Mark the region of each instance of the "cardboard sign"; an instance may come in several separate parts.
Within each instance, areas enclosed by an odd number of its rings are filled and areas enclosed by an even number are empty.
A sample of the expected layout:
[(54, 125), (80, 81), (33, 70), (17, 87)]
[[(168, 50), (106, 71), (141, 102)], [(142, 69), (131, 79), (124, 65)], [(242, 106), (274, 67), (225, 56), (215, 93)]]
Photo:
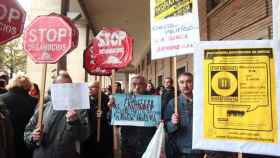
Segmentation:
[(83, 83), (66, 83), (62, 84), (53, 84), (51, 87), (51, 98), (54, 109), (55, 110), (73, 110), (84, 109), (88, 109), (90, 108), (89, 99), (89, 90), (87, 84)]
[(0, 45), (12, 40), (18, 37), (22, 34), (24, 26), (26, 16), (26, 12), (24, 10), (16, 0), (1, 0), (0, 3)]
[(94, 51), (93, 45), (90, 45), (84, 52), (83, 61), (85, 70), (90, 74), (92, 75), (101, 76), (110, 76), (112, 74), (112, 70), (110, 69), (106, 69), (102, 68), (95, 63), (94, 58), (94, 53), (93, 49)]
[(114, 108), (113, 106), (112, 113), (112, 117), (111, 124), (114, 125), (138, 126), (155, 126), (159, 125), (161, 117), (161, 97), (156, 95), (140, 95), (118, 94), (114, 94), (115, 102), (116, 104)]
[(159, 0), (152, 0), (150, 1), (151, 39), (151, 59), (157, 59), (175, 56), (186, 54), (194, 53), (194, 49), (195, 43), (198, 43), (200, 39), (199, 36), (199, 26), (198, 17), (197, 0), (183, 0), (179, 1)]
[(102, 68), (111, 69), (117, 69), (126, 67), (131, 61), (132, 59), (133, 39), (125, 32), (119, 29), (115, 28), (103, 28), (93, 40), (94, 61)]
[(60, 16), (56, 15), (52, 16), (49, 16), (40, 16), (36, 18), (32, 22), (26, 29), (24, 33), (24, 49), (32, 59), (36, 63), (46, 64), (55, 63), (62, 57), (74, 48), (77, 41), (72, 40), (79, 40), (74, 37), (74, 32), (71, 26)]
[(264, 40), (260, 41), (237, 41), (201, 42), (194, 56), (195, 71), (194, 94), (194, 105), (193, 142), (193, 148), (198, 149), (226, 151), (270, 155), (280, 155), (278, 151), (280, 147), (279, 136), (279, 111), (280, 98), (278, 97), (280, 93), (279, 81), (279, 61), (280, 57), (279, 52), (279, 41), (269, 41)]

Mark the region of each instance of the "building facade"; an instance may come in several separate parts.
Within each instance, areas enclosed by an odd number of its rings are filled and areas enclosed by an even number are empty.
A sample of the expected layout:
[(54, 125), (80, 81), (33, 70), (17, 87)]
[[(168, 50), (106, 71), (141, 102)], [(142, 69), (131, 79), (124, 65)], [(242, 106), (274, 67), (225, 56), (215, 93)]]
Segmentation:
[[(229, 40), (253, 40), (272, 39), (272, 0), (198, 0), (199, 5), (200, 33), (200, 37), (202, 41)], [(160, 86), (162, 82), (165, 77), (172, 77), (173, 63), (173, 59), (169, 58), (157, 60), (151, 60), (150, 53), (142, 58), (142, 62), (137, 66), (136, 71), (137, 73), (141, 73), (154, 83), (156, 86)], [(177, 56), (177, 73), (185, 71), (193, 72), (193, 57), (194, 56), (190, 55)]]
[[(198, 0), (199, 7), (200, 33), (200, 37), (202, 41), (225, 40), (251, 40), (272, 39), (272, 0)], [(82, 13), (82, 18), (74, 22), (79, 30), (79, 46), (67, 56), (67, 69), (75, 82), (80, 82), (94, 80), (96, 77), (88, 75), (83, 68), (83, 52), (86, 47), (93, 36), (92, 30), (88, 26), (88, 22), (82, 8), (77, 1), (72, 1), (70, 0), (68, 6), (68, 11), (78, 12)], [(169, 77), (173, 75), (173, 68), (174, 66), (172, 57), (158, 60), (151, 60), (151, 54), (148, 52), (143, 52), (141, 62), (134, 67), (134, 71), (129, 72), (139, 73), (145, 76), (147, 80), (151, 80), (156, 86), (162, 85), (162, 82), (165, 77)], [(31, 13), (29, 19), (31, 20), (37, 16), (47, 14), (54, 12), (61, 13), (63, 8), (63, 0), (59, 1), (55, 0), (32, 0)], [(177, 63), (176, 68), (178, 73), (186, 71), (193, 72), (193, 56), (190, 55), (177, 56)], [(40, 65), (36, 65), (28, 58), (27, 72), (36, 83), (40, 83), (40, 78), (42, 69)], [(116, 80), (123, 81), (125, 84), (124, 88), (127, 87), (128, 79), (128, 72), (117, 73)], [(57, 65), (50, 65), (48, 69), (48, 83), (52, 82), (50, 76), (56, 73), (58, 68)], [(109, 85), (112, 80), (108, 77), (102, 81), (104, 85)]]

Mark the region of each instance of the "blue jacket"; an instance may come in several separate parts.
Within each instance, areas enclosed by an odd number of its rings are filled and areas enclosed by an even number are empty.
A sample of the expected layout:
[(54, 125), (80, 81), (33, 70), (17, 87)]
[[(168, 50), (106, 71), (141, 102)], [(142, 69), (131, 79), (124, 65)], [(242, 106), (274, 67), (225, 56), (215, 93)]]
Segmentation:
[(166, 130), (169, 136), (169, 141), (174, 143), (175, 144), (178, 151), (179, 152), (183, 154), (186, 153), (192, 153), (192, 132), (193, 112), (193, 102), (191, 102), (187, 101), (183, 95), (178, 96), (178, 109), (180, 117), (180, 123), (176, 125), (174, 125), (171, 121), (172, 114), (174, 113), (174, 99), (170, 100), (167, 106), (167, 110), (164, 116)]

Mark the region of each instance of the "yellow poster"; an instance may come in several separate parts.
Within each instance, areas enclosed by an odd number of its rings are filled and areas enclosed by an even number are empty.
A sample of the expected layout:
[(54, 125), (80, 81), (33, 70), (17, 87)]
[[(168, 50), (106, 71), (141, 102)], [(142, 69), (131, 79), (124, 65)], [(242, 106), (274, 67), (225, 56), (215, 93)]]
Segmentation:
[(192, 13), (192, 0), (155, 0), (155, 7), (154, 11), (155, 11), (154, 15), (155, 15), (154, 17), (156, 21), (167, 18), (167, 17), (176, 16), (181, 16), (187, 13)]
[(210, 49), (204, 51), (204, 59), (203, 64), (204, 72), (204, 83), (205, 87), (204, 92), (204, 137), (211, 139), (228, 139), (252, 141), (271, 143), (277, 143), (277, 125), (275, 77), (274, 58), (272, 48), (247, 48), (245, 49)]

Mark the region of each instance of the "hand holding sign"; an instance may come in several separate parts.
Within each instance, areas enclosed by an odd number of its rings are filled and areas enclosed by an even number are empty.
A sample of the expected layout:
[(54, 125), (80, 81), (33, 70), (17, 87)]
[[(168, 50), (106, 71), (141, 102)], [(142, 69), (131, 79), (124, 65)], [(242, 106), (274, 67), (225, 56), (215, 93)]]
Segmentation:
[(77, 112), (74, 110), (68, 110), (66, 114), (66, 121), (68, 122), (72, 122), (77, 120), (78, 118)]
[(171, 120), (171, 122), (175, 125), (177, 125), (179, 123), (180, 119), (179, 114), (177, 113), (173, 113)]
[(107, 105), (110, 109), (111, 110), (115, 105), (115, 98), (111, 95), (109, 96), (109, 100), (107, 104)]
[(42, 135), (42, 129), (38, 128), (36, 128), (32, 133), (32, 140), (35, 141), (39, 141), (41, 139)]

